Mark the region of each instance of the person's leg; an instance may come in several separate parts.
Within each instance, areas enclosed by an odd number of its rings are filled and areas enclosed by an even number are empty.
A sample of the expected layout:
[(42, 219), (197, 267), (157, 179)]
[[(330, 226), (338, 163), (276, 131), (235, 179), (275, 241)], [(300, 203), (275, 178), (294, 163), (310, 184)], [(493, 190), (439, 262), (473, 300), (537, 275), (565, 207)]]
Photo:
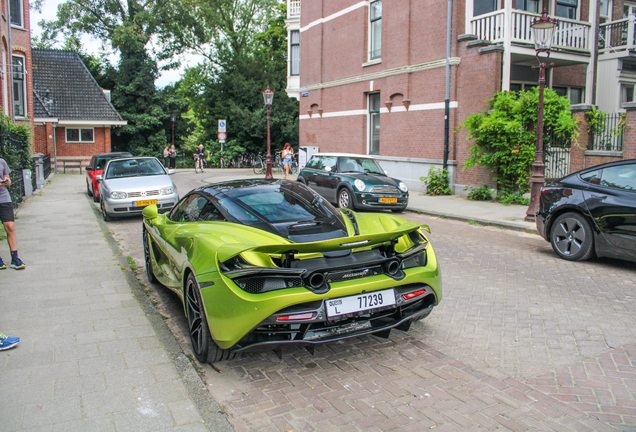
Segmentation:
[(12, 252), (17, 250), (17, 240), (15, 230), (15, 226), (14, 222), (4, 222), (3, 224), (7, 235), (7, 240), (9, 247), (10, 251)]
[(285, 164), (284, 167), (285, 165), (285, 179), (289, 179), (289, 172), (290, 168), (289, 164)]

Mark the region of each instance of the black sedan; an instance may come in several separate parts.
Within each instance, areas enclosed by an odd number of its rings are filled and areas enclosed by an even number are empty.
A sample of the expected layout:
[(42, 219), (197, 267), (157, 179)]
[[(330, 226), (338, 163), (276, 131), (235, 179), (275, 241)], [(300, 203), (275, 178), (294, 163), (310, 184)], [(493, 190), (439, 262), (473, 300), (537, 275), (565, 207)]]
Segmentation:
[(598, 165), (567, 176), (556, 182), (542, 188), (539, 207), (536, 220), (538, 230), (543, 237), (552, 244), (554, 251), (563, 259), (577, 261), (589, 259), (594, 253), (599, 257), (609, 257), (632, 261), (636, 261), (636, 160), (632, 159)]

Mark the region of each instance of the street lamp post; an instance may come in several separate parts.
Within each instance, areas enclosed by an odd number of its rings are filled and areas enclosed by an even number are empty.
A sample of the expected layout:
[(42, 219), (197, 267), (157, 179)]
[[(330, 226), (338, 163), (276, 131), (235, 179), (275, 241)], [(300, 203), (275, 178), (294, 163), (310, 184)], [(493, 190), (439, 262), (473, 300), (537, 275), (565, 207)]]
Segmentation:
[[(544, 8), (541, 18), (533, 20), (532, 31), (535, 45), (536, 55), (539, 65), (532, 68), (539, 68), (539, 101), (537, 117), (537, 135), (535, 156), (535, 160), (532, 166), (533, 172), (530, 180), (531, 186), (531, 193), (530, 204), (526, 213), (525, 221), (535, 222), (536, 214), (539, 205), (540, 191), (545, 181), (544, 172), (545, 168), (543, 160), (543, 125), (544, 103), (544, 90), (546, 81), (545, 74), (545, 69), (553, 66), (553, 62), (548, 66), (547, 61), (550, 55), (551, 45), (558, 21), (547, 17), (547, 12)], [(547, 54), (543, 60), (540, 56), (541, 52)]]
[(171, 113), (172, 131), (172, 146), (174, 146), (174, 132), (175, 124), (178, 113), (177, 112), (173, 112)]
[(266, 168), (266, 172), (265, 179), (273, 179), (272, 170), (271, 148), (270, 145), (270, 113), (273, 100), (274, 92), (267, 87), (267, 89), (261, 93), (263, 93), (264, 101), (267, 113), (267, 145)]

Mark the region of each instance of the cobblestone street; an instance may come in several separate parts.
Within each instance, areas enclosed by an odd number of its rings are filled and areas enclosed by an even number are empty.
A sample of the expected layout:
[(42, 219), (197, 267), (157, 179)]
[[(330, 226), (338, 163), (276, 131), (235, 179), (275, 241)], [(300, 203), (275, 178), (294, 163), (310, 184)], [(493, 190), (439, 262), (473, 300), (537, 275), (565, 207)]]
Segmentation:
[[(389, 339), (369, 336), (318, 346), (313, 356), (301, 348), (285, 348), (281, 361), (273, 352), (244, 354), (238, 360), (200, 367), (209, 389), (237, 431), (270, 431), (427, 430), (575, 430), (579, 431), (636, 430), (636, 389), (635, 302), (636, 274), (631, 263), (603, 260), (573, 263), (556, 258), (549, 244), (536, 235), (409, 213), (403, 215), (408, 219), (431, 225), (430, 237), (441, 264), (444, 281), (444, 299), (428, 318), (412, 326), (409, 332), (393, 331)], [(157, 284), (149, 287), (143, 269), (139, 218), (108, 223), (125, 255), (130, 255), (138, 265), (138, 275), (186, 353), (190, 352), (183, 310), (178, 298)], [(174, 176), (182, 196), (192, 187), (189, 173)]]

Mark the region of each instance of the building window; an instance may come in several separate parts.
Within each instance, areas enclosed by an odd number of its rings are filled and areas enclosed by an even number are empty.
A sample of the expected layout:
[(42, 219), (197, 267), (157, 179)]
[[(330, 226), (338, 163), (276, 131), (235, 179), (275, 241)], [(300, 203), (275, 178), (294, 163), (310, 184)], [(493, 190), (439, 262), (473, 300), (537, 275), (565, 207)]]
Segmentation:
[(634, 84), (622, 84), (621, 87), (621, 103), (633, 102), (634, 100)]
[(378, 0), (370, 4), (370, 59), (381, 58), (381, 41), (382, 19), (382, 1)]
[(80, 143), (89, 142), (94, 142), (94, 128), (66, 128), (66, 142), (76, 142)]
[(606, 21), (611, 21), (611, 13), (612, 9), (611, 4), (611, 0), (601, 0), (600, 3), (600, 10), (599, 14), (601, 18), (601, 23), (608, 22)]
[(299, 75), (300, 51), (300, 31), (295, 30), (290, 32), (290, 75)]
[(539, 13), (539, 1), (537, 0), (516, 0), (515, 3), (515, 9), (526, 11), (528, 12)]
[(531, 83), (511, 82), (509, 87), (510, 91), (513, 91), (517, 93), (517, 95), (522, 91), (531, 91), (533, 88), (538, 86), (539, 85), (535, 83)]
[(578, 0), (557, 0), (556, 5), (556, 15), (559, 17), (575, 20), (577, 18)]
[(380, 138), (380, 93), (369, 94), (369, 115), (370, 119), (369, 146), (369, 154), (379, 154)]
[(497, 0), (474, 0), (473, 7), (473, 16), (477, 16), (492, 12), (497, 10)]
[(22, 0), (9, 0), (10, 16), (10, 23), (13, 25), (23, 27), (22, 12)]
[(555, 86), (551, 88), (560, 96), (569, 98), (571, 104), (579, 104), (583, 103), (583, 88), (571, 87), (565, 87)]
[(24, 57), (18, 56), (13, 56), (12, 61), (13, 101), (13, 113), (15, 117), (26, 117), (26, 100), (25, 96), (26, 92), (25, 85), (25, 61)]

